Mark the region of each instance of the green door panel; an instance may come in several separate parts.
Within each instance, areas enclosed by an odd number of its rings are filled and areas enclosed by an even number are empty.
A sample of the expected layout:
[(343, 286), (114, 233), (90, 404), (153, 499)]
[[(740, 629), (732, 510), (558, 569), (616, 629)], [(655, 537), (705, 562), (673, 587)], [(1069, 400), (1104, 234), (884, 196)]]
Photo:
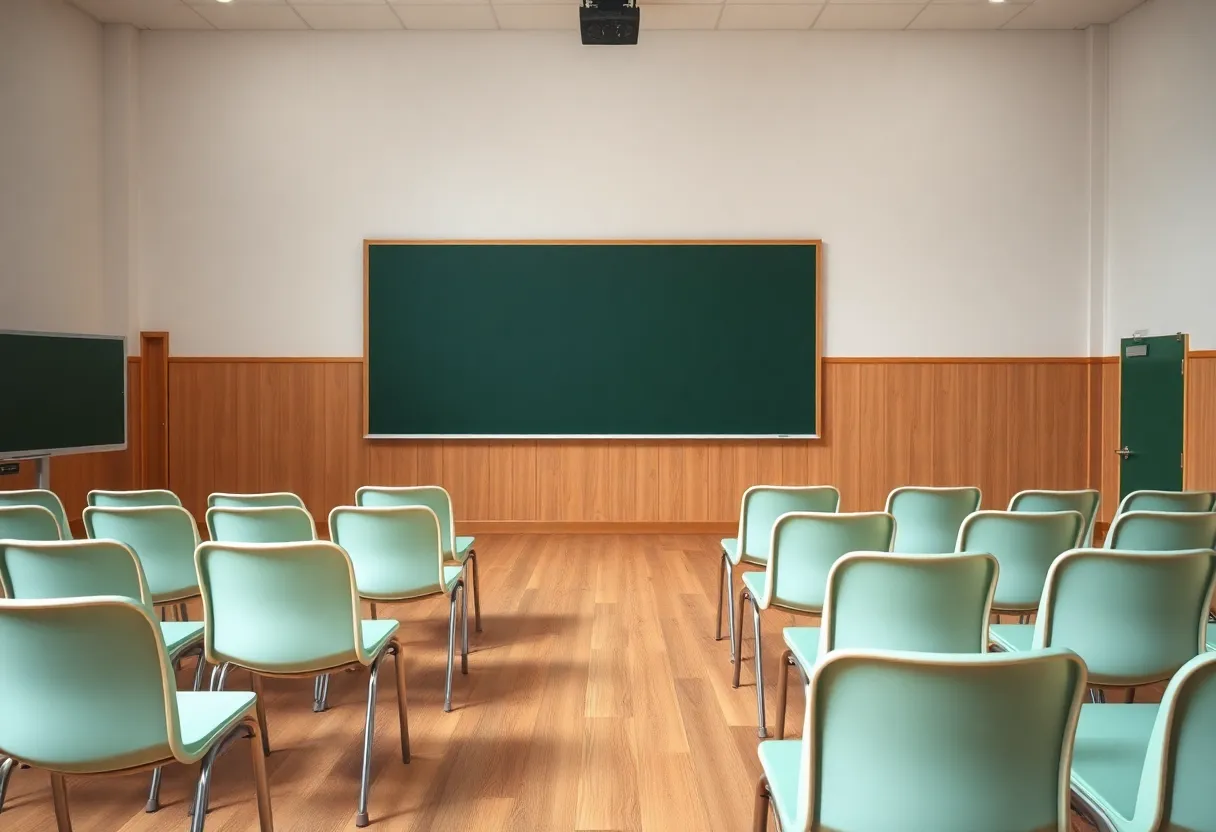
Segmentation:
[(1183, 450), (1186, 335), (1171, 335), (1121, 340), (1120, 355), (1120, 426), (1121, 447), (1129, 452), (1120, 463), (1120, 498), (1136, 490), (1179, 491), (1183, 486)]

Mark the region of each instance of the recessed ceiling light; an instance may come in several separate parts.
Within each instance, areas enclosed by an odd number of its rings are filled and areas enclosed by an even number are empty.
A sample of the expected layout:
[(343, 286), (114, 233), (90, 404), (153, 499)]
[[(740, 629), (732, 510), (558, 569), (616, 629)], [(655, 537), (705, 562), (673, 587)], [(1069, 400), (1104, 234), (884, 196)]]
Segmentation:
[[(1002, 3), (1006, 2), (1006, 0), (989, 0), (990, 3)], [(220, 0), (220, 2), (230, 2), (230, 0)]]
[[(217, 2), (224, 3), (229, 3), (232, 1), (230, 0), (217, 0)], [(992, 2), (1004, 2), (1004, 0), (992, 0)]]

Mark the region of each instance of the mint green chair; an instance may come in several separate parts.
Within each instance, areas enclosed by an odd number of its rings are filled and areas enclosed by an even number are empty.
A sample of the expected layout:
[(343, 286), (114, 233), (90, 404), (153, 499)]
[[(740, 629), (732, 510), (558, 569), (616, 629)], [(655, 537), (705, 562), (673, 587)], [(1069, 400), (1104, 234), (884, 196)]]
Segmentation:
[(760, 742), (758, 753), (763, 771), (757, 786), (753, 829), (764, 832), (770, 810), (776, 814), (782, 831), (845, 830), (852, 832), (993, 832), (1069, 831), (1069, 776), (1073, 739), (1086, 681), (1085, 665), (1075, 654), (1057, 649), (1022, 655), (836, 650), (821, 659), (810, 671), (803, 739)]
[(1216, 492), (1208, 491), (1167, 491), (1142, 490), (1130, 492), (1122, 499), (1116, 513), (1116, 518), (1123, 514), (1134, 511), (1179, 512), (1209, 512), (1216, 511)]
[[(0, 587), (6, 597), (19, 600), (59, 599), (90, 596), (119, 596), (132, 599), (142, 604), (150, 615), (154, 614), (153, 602), (138, 557), (125, 544), (111, 540), (91, 540), (44, 542), (0, 540)], [(192, 654), (198, 655), (193, 690), (200, 690), (205, 661), (203, 654), (203, 624), (190, 622), (160, 622), (161, 634), (171, 665)], [(159, 807), (160, 768), (155, 771), (146, 811), (155, 812)], [(0, 806), (3, 802), (3, 783), (0, 781)]]
[(836, 488), (829, 486), (786, 486), (758, 485), (747, 488), (742, 497), (737, 537), (721, 540), (722, 575), (719, 585), (715, 640), (722, 640), (723, 595), (726, 600), (731, 662), (736, 660), (736, 643), (733, 571), (742, 564), (762, 568), (767, 564), (773, 526), (781, 515), (791, 512), (818, 512), (835, 513), (839, 510), (840, 495)]
[(206, 523), (210, 540), (218, 542), (249, 543), (291, 543), (317, 540), (315, 523), (311, 514), (304, 508), (295, 506), (228, 507), (218, 506), (209, 508), (206, 513)]
[(180, 498), (171, 491), (162, 489), (148, 489), (144, 490), (91, 490), (87, 496), (87, 505), (91, 507), (139, 507), (182, 506)]
[(474, 547), (475, 538), (471, 536), (455, 536), (454, 515), (450, 494), (442, 486), (429, 486), (398, 487), (364, 486), (356, 491), (356, 507), (426, 506), (435, 513), (440, 523), (442, 548), (446, 564), (464, 566), (468, 565), (471, 576), (475, 630), (478, 634), (483, 631), (481, 617), (479, 575), (479, 565)]
[(66, 777), (138, 772), (171, 763), (202, 764), (191, 831), (203, 831), (206, 812), (197, 810), (217, 757), (235, 738), (250, 737), (261, 832), (274, 830), (263, 753), (256, 740), (260, 736), (256, 696), (247, 692), (178, 692), (159, 625), (141, 601), (113, 595), (58, 600), (0, 601), (0, 754), (50, 772), (57, 830), (71, 832)]
[(1092, 545), (1094, 526), (1100, 503), (1100, 492), (1092, 489), (1080, 490), (1026, 490), (1019, 492), (1012, 497), (1008, 507), (1009, 511), (1051, 512), (1056, 511), (1077, 511), (1085, 518), (1086, 527), (1082, 543), (1086, 547)]
[(85, 509), (83, 515), (85, 529), (89, 538), (118, 540), (131, 548), (139, 558), (155, 606), (176, 605), (179, 620), (186, 621), (185, 602), (199, 596), (198, 578), (194, 566), (194, 550), (200, 541), (194, 517), (186, 509), (175, 505), (134, 507), (112, 507), (90, 506)]
[(849, 513), (789, 512), (778, 517), (771, 529), (765, 572), (743, 572), (736, 626), (734, 652), (738, 659), (735, 663), (732, 686), (738, 689), (742, 662), (741, 644), (744, 609), (751, 602), (754, 639), (754, 658), (759, 737), (767, 736), (763, 676), (761, 611), (772, 608), (795, 614), (819, 616), (822, 612), (828, 576), (833, 565), (846, 554), (857, 551), (889, 551), (895, 534), (895, 519), (883, 512)]
[(1110, 549), (1149, 551), (1173, 551), (1197, 549), (1216, 548), (1216, 513), (1144, 511), (1130, 511), (1115, 517), (1103, 546)]
[(1000, 567), (998, 584), (993, 602), (993, 612), (1019, 614), (1024, 620), (1038, 608), (1048, 570), (1053, 562), (1062, 552), (1079, 547), (1085, 531), (1085, 518), (1077, 511), (1039, 512), (979, 511), (967, 518), (960, 530), (956, 552), (993, 554), (997, 559)]
[(896, 553), (919, 554), (940, 554), (953, 552), (962, 522), (981, 507), (982, 495), (980, 489), (972, 487), (901, 487), (893, 490), (888, 496), (885, 511), (895, 517), (897, 532), (892, 551)]
[(329, 514), (329, 527), (332, 540), (344, 549), (351, 558), (360, 597), (372, 602), (372, 615), (375, 619), (375, 602), (406, 602), (442, 595), (449, 599), (448, 645), (444, 711), (451, 712), (458, 598), (462, 601), (460, 618), (462, 626), (461, 673), (468, 674), (468, 630), (467, 597), (461, 566), (446, 565), (441, 541), (442, 531), (438, 517), (428, 506), (373, 507), (337, 507)]
[(992, 625), (990, 635), (993, 645), (1007, 652), (1021, 652), (1049, 647), (1067, 648), (1079, 654), (1085, 661), (1093, 688), (1133, 688), (1167, 680), (1192, 658), (1205, 651), (1208, 606), (1216, 585), (1216, 552), (1208, 549), (1174, 552), (1135, 552), (1100, 549), (1077, 549), (1063, 553), (1050, 567), (1035, 625)]
[[(352, 560), (339, 546), (326, 540), (294, 543), (203, 543), (197, 548), (196, 558), (204, 608), (206, 658), (219, 670), (213, 677), (213, 688), (222, 689), (229, 669), (234, 666), (250, 671), (255, 692), (260, 694), (262, 677), (309, 678), (347, 668), (368, 668), (370, 672), (363, 749), (362, 776), (356, 826), (367, 827), (372, 745), (378, 672), (385, 654), (395, 655), (400, 744), (403, 763), (410, 760), (404, 656), (397, 635), (399, 623), (392, 620), (360, 620), (360, 606)], [(258, 708), (265, 753), (270, 754), (264, 709)]]
[(61, 540), (62, 529), (51, 511), (41, 506), (31, 505), (0, 506), (0, 539), (47, 541)]
[(983, 653), (987, 650), (989, 617), (998, 576), (998, 563), (992, 555), (920, 555), (856, 552), (841, 557), (829, 571), (820, 627), (784, 627), (783, 635), (786, 646), (779, 663), (776, 739), (784, 736), (789, 667), (798, 667), (804, 680), (819, 657), (837, 649), (872, 649), (948, 653)]
[(29, 490), (0, 491), (0, 507), (6, 507), (32, 505), (40, 506), (52, 512), (60, 528), (60, 539), (69, 540), (73, 537), (68, 519), (62, 502), (54, 492), (44, 489), (27, 489)]
[(230, 493), (216, 492), (209, 495), (207, 499), (207, 507), (271, 507), (292, 506), (300, 508), (306, 508), (302, 499), (296, 494), (289, 492), (246, 493)]
[(1207, 653), (1189, 660), (1172, 678), (1159, 704), (1084, 704), (1076, 732), (1071, 781), (1075, 804), (1095, 821), (1100, 832), (1209, 832), (1216, 829), (1216, 801), (1213, 797), (1213, 775), (1216, 765), (1216, 653)]

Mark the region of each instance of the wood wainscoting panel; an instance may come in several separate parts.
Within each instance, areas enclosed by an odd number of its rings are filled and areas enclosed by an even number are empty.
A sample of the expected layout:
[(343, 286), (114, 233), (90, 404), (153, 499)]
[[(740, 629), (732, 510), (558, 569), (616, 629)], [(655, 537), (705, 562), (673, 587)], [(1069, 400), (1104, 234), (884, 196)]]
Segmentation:
[(1078, 488), (1089, 481), (1089, 359), (825, 361), (823, 440), (758, 441), (642, 440), (367, 441), (362, 439), (362, 369), (360, 363), (240, 359), (170, 360), (170, 483), (190, 509), (200, 513), (211, 490), (291, 490), (300, 493), (320, 521), (334, 505), (350, 502), (358, 485), (441, 484), (452, 493), (458, 519), (470, 522), (572, 524), (734, 523), (743, 491), (752, 484), (834, 484), (841, 490), (843, 510), (881, 510), (888, 492), (898, 485), (980, 485), (987, 507), (1000, 508), (1020, 488)]
[(1114, 453), (1120, 446), (1120, 366), (1117, 358), (1101, 363), (1102, 377), (1101, 393), (1102, 397), (1101, 439), (1099, 452), (1101, 456), (1101, 476), (1100, 485), (1101, 499), (1099, 519), (1108, 523), (1112, 521), (1119, 502), (1119, 459)]
[(1201, 490), (1216, 490), (1216, 352), (1191, 353), (1188, 371), (1187, 392), (1187, 420), (1185, 482), (1187, 488)]

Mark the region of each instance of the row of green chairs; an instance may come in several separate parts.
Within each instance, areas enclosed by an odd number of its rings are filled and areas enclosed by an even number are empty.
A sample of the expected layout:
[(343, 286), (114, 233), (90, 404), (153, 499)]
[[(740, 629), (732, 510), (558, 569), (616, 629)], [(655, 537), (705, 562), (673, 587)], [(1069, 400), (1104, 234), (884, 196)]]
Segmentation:
[(838, 649), (810, 668), (802, 739), (764, 741), (757, 747), (762, 770), (757, 786), (753, 829), (765, 831), (772, 812), (784, 832), (825, 829), (970, 831), (979, 830), (1070, 830), (1070, 796), (1107, 830), (1150, 832), (1216, 829), (1216, 801), (1211, 799), (1211, 778), (1216, 756), (1211, 737), (1216, 725), (1216, 653), (1189, 659), (1172, 678), (1160, 705), (1082, 705), (1088, 680), (1086, 664), (1075, 652), (1049, 647), (1022, 654), (964, 654)]

